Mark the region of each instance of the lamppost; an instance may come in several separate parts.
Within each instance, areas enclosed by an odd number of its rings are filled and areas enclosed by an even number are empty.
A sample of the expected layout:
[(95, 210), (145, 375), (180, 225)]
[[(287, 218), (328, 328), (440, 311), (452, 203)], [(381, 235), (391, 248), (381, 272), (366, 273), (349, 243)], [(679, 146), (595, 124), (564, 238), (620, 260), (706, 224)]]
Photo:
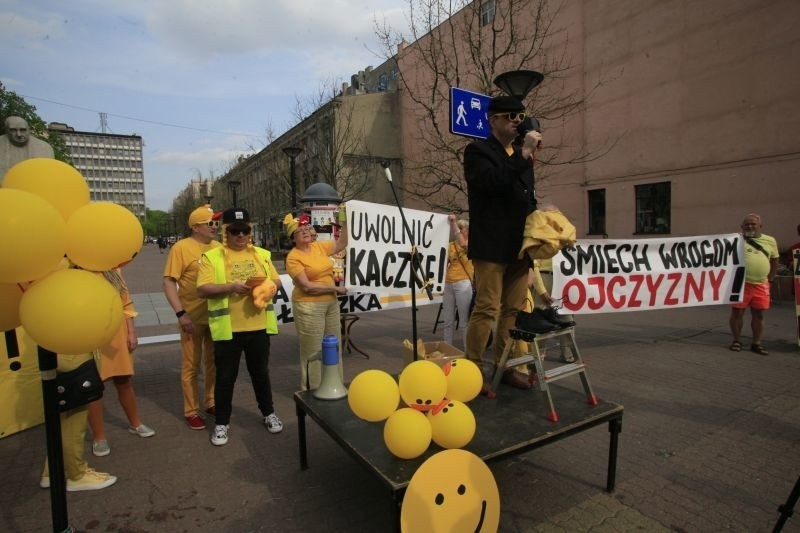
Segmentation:
[(206, 194), (204, 196), (206, 203), (210, 205), (213, 198), (213, 195), (211, 195), (211, 188), (208, 179), (207, 179), (205, 183), (206, 183), (205, 190), (206, 190)]
[(231, 190), (233, 206), (234, 208), (237, 207), (237, 190), (241, 183), (240, 181), (236, 180), (228, 180), (227, 184), (230, 190)]
[(297, 205), (296, 194), (296, 184), (295, 161), (296, 157), (303, 151), (303, 148), (295, 146), (283, 147), (284, 152), (290, 159), (290, 173), (291, 195), (291, 206), (293, 211), (295, 210)]
[[(544, 80), (544, 75), (536, 71), (528, 70), (517, 70), (503, 73), (497, 76), (493, 81), (495, 85), (507, 94), (518, 99), (521, 104), (529, 92), (539, 85)], [(540, 125), (538, 121), (535, 117), (529, 116), (520, 125), (518, 129), (521, 135), (530, 130), (541, 131)]]

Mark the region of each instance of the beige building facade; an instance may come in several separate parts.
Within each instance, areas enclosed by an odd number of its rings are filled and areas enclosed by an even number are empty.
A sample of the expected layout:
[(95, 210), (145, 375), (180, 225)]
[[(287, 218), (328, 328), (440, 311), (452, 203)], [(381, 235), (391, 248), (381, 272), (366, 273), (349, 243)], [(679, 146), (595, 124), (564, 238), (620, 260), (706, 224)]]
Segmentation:
[[(775, 236), (783, 250), (797, 240), (796, 228), (800, 220), (800, 49), (795, 22), (800, 19), (800, 3), (788, 0), (767, 2), (755, 0), (590, 0), (547, 4), (549, 13), (556, 13), (538, 60), (515, 66), (511, 60), (499, 63), (497, 72), (520, 69), (540, 70), (561, 53), (570, 59), (571, 69), (548, 76), (526, 101), (533, 114), (556, 95), (573, 94), (577, 112), (560, 114), (554, 108), (540, 116), (545, 142), (537, 169), (537, 196), (558, 205), (577, 226), (579, 238), (628, 238), (712, 234), (738, 231), (743, 215), (754, 211), (763, 215), (765, 232)], [(400, 100), (403, 153), (407, 185), (425, 178), (418, 169), (428, 156), (419, 131), (434, 119), (424, 115), (401, 83)], [(472, 12), (466, 7), (426, 37), (401, 49), (397, 63), (406, 80), (419, 85), (434, 76), (416, 50), (437, 32), (463, 28)], [(526, 24), (532, 29), (539, 2), (488, 1), (478, 4), (494, 4), (493, 16), (499, 17), (512, 4), (531, 19)], [(468, 67), (462, 64), (459, 87), (480, 92), (479, 79), (468, 75)], [(448, 121), (448, 102), (442, 100), (434, 120)], [(426, 207), (423, 197), (406, 194), (409, 206)], [(490, 32), (490, 25), (469, 30)], [(454, 174), (462, 171), (455, 165), (449, 170)]]

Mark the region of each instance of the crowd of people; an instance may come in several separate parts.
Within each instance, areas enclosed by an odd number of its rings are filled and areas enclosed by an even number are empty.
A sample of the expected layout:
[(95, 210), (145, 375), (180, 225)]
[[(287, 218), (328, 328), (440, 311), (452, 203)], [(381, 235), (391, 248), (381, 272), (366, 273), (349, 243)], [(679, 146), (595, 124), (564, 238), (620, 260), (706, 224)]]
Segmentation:
[[(181, 380), (184, 420), (189, 430), (204, 430), (208, 419), (213, 421), (210, 443), (221, 447), (229, 441), (233, 394), (243, 353), (262, 421), (268, 433), (280, 433), (284, 426), (274, 408), (269, 370), (270, 337), (279, 332), (271, 299), (282, 283), (269, 250), (253, 245), (250, 213), (235, 206), (217, 214), (206, 204), (192, 211), (187, 221), (191, 234), (169, 248), (163, 273), (163, 291), (178, 320), (181, 351)], [(534, 173), (535, 156), (543, 135), (534, 128), (520, 137), (519, 126), (526, 116), (523, 104), (512, 96), (493, 97), (488, 108), (489, 137), (471, 142), (464, 151), (464, 175), (468, 190), (469, 220), (448, 215), (451, 235), (442, 304), (444, 341), (453, 345), (458, 329), (468, 358), (482, 365), (488, 347), (495, 365), (505, 347), (519, 309), (552, 306), (552, 265), (549, 260), (533, 261), (519, 254), (527, 217), (537, 209)], [(299, 390), (312, 390), (320, 386), (322, 369), (321, 346), (324, 335), (341, 335), (338, 297), (348, 290), (335, 282), (333, 256), (342, 253), (348, 244), (344, 204), (339, 210), (340, 239), (319, 241), (307, 215), (287, 215), (283, 227), (293, 247), (285, 259), (285, 270), (292, 280), (292, 309), (298, 340)], [(745, 280), (743, 301), (732, 304), (729, 324), (733, 339), (728, 349), (741, 352), (744, 314), (750, 308), (752, 338), (749, 348), (754, 354), (769, 355), (763, 343), (764, 314), (770, 305), (769, 287), (776, 274), (779, 257), (776, 239), (762, 233), (761, 216), (748, 213), (740, 226), (745, 242)], [(97, 273), (119, 290), (123, 303), (123, 322), (115, 338), (95, 354), (102, 379), (112, 381), (132, 434), (146, 439), (157, 433), (140, 419), (133, 387), (133, 354), (138, 342), (134, 325), (136, 314), (120, 269)], [(103, 422), (103, 407), (100, 400), (61, 415), (67, 490), (96, 490), (112, 485), (116, 477), (90, 469), (83, 456), (85, 429), (91, 429), (93, 455), (104, 456), (112, 453)], [(4, 123), (9, 134), (0, 139), (16, 149), (28, 146), (27, 124), (13, 116)], [(502, 383), (519, 388), (531, 388), (530, 379), (511, 368), (503, 373)], [(93, 355), (59, 356), (59, 371), (73, 369)], [(39, 485), (49, 487), (47, 464)], [(337, 369), (343, 379), (341, 357)], [(158, 242), (162, 254), (167, 243)], [(43, 156), (38, 143), (36, 156)]]

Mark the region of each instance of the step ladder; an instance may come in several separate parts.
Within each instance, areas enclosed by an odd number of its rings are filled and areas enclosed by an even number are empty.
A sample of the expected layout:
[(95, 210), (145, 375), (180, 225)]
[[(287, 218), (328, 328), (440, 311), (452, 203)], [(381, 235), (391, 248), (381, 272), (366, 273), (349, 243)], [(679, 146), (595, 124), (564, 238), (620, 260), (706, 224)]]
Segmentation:
[[(574, 338), (574, 326), (545, 333), (534, 333), (517, 329), (510, 329), (510, 338), (507, 342), (496, 369), (492, 382), (492, 389), (497, 390), (504, 372), (519, 366), (527, 365), (530, 373), (529, 378), (531, 384), (536, 386), (543, 393), (549, 408), (547, 419), (553, 422), (558, 422), (558, 417), (549, 387), (550, 383), (575, 375), (580, 377), (589, 405), (597, 406), (597, 399), (593, 392), (586, 373), (586, 366), (581, 357)], [(544, 362), (547, 355), (547, 341), (557, 340), (561, 342), (562, 350), (567, 349), (571, 352), (572, 360), (568, 362), (559, 359), (558, 365), (545, 369)], [(514, 347), (517, 343), (512, 341), (523, 341), (528, 343), (528, 352), (517, 357), (509, 358)]]

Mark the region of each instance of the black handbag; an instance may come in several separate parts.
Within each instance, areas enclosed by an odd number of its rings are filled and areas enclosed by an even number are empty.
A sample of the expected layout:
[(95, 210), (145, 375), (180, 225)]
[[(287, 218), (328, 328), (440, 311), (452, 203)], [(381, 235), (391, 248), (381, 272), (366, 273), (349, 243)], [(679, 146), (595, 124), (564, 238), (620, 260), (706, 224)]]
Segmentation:
[(85, 405), (101, 398), (104, 390), (104, 385), (99, 373), (95, 360), (92, 358), (74, 369), (66, 372), (58, 372), (56, 377), (57, 385), (59, 411), (64, 412)]

